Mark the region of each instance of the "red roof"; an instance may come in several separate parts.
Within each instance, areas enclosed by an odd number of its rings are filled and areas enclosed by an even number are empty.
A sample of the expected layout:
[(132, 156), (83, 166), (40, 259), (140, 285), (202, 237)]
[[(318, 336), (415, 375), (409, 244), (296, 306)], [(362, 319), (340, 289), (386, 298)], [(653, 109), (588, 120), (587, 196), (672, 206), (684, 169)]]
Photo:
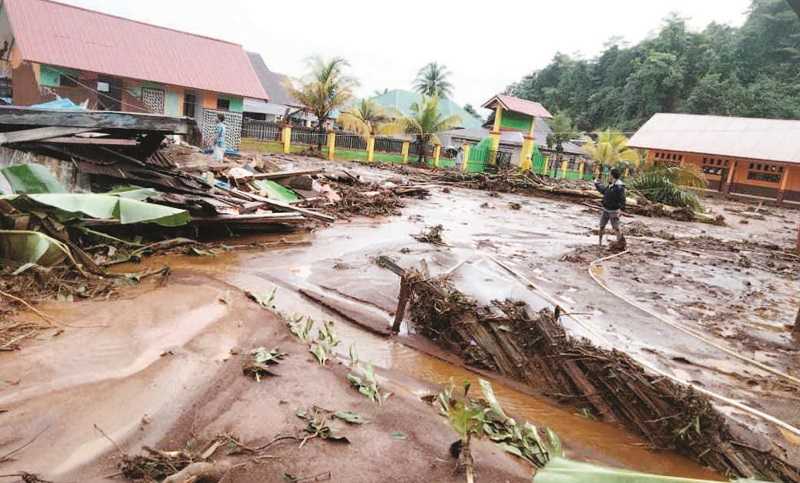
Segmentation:
[(47, 0), (4, 0), (4, 4), (17, 45), (24, 60), (56, 66), (234, 95), (264, 99), (269, 99), (260, 83), (243, 48), (237, 44), (170, 29)]
[(543, 107), (540, 103), (519, 98), (507, 95), (496, 95), (481, 106), (487, 108), (494, 108), (497, 103), (500, 103), (504, 110), (515, 112), (535, 117), (549, 119), (553, 117), (547, 109)]

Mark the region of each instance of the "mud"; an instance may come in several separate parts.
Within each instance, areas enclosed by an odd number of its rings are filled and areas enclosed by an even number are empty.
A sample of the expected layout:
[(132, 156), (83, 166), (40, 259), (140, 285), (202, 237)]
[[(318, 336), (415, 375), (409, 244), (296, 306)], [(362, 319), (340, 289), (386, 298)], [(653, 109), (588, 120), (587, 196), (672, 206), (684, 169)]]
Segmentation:
[[(558, 300), (563, 309), (586, 314), (593, 328), (617, 347), (664, 370), (752, 404), (768, 404), (765, 393), (754, 395), (742, 376), (765, 382), (770, 377), (659, 324), (605, 292), (590, 279), (584, 266), (559, 259), (580, 247), (595, 247), (596, 214), (577, 204), (506, 193), (493, 197), (481, 191), (430, 186), (429, 200), (406, 200), (400, 216), (369, 220), (358, 218), (309, 233), (228, 240), (229, 245), (268, 244), (258, 250), (222, 252), (213, 257), (155, 256), (133, 266), (138, 270), (169, 264), (177, 276), (156, 291), (150, 284), (127, 289), (119, 301), (44, 305), (58, 319), (74, 325), (108, 325), (101, 328), (45, 332), (15, 353), (0, 353), (0, 380), (7, 381), (0, 391), (0, 425), (14, 424), (11, 436), (0, 439), (0, 454), (44, 428), (49, 429), (10, 466), (2, 463), (0, 470), (23, 469), (49, 475), (87, 475), (91, 480), (114, 471), (116, 458), (111, 445), (92, 428), (95, 423), (131, 452), (145, 444), (162, 449), (182, 449), (196, 430), (207, 440), (226, 428), (237, 431), (244, 442), (268, 440), (295, 421), (294, 410), (307, 404), (306, 392), (322, 391), (350, 393), (344, 378), (325, 375), (305, 363), (290, 370), (297, 378), (283, 376), (276, 395), (269, 380), (257, 383), (241, 374), (241, 363), (230, 355), (231, 347), (251, 348), (255, 341), (267, 346), (276, 341), (290, 355), (286, 363), (312, 356), (294, 347), (294, 358), (284, 327), (264, 322), (264, 312), (251, 301), (238, 302), (240, 289), (266, 293), (278, 286), (276, 302), (280, 310), (338, 320), (343, 353), (355, 341), (361, 359), (375, 362), (392, 391), (409, 397), (393, 399), (408, 420), (421, 418), (413, 403), (453, 377), (475, 379), (476, 374), (406, 330), (390, 342), (342, 319), (347, 318), (385, 330), (392, 324), (399, 288), (397, 277), (373, 263), (377, 256), (391, 254), (402, 266), (417, 266), (425, 259), (434, 276), (450, 270), (457, 286), (482, 304), (505, 298), (525, 300), (534, 312), (549, 305), (486, 258), (488, 254), (514, 267)], [(570, 457), (622, 467), (687, 477), (714, 478), (715, 474), (674, 453), (648, 451), (646, 442), (612, 425), (590, 420), (532, 394), (535, 390), (494, 377), (495, 389), (510, 413), (553, 428), (567, 444)], [(442, 428), (443, 422), (433, 413), (429, 424), (411, 439), (416, 449), (409, 453), (394, 440), (375, 445), (381, 451), (360, 459), (359, 453), (349, 455), (349, 461), (365, 461), (370, 471), (379, 471), (394, 458), (405, 468), (386, 468), (386, 477), (434, 473), (436, 481), (450, 481), (452, 466), (446, 451), (452, 435)], [(784, 250), (792, 246), (800, 215), (782, 209), (742, 227), (737, 222), (726, 227), (626, 216), (622, 222), (639, 221), (679, 236), (709, 235), (721, 240), (750, 240), (777, 244)], [(728, 417), (770, 437), (792, 455), (799, 441), (727, 407)], [(325, 471), (324, 464), (342, 453), (322, 445), (297, 463), (310, 469), (285, 466), (279, 469), (302, 475)], [(483, 462), (512, 481), (521, 474), (516, 462), (485, 448), (476, 458), (480, 477)], [(447, 247), (416, 242), (411, 235), (441, 223)], [(398, 175), (352, 165), (350, 169), (377, 183)], [(611, 265), (600, 274), (608, 284), (626, 280)], [(300, 294), (300, 289), (324, 295), (331, 310)], [(791, 412), (798, 404), (779, 399), (769, 410)], [(629, 246), (651, 247), (653, 239), (629, 237)], [(795, 303), (779, 295), (773, 301), (782, 313)], [(566, 333), (589, 336), (583, 328), (566, 322)], [(269, 481), (281, 472), (273, 467), (254, 481)], [(606, 253), (594, 248), (585, 254), (587, 262)], [(693, 265), (688, 270), (692, 277), (706, 276)], [(390, 417), (381, 430), (399, 426)], [(307, 384), (307, 377), (319, 380), (323, 388)], [(797, 283), (782, 279), (796, 294)], [(508, 210), (509, 202), (519, 203), (520, 210)], [(278, 462), (289, 465), (296, 455)], [(366, 473), (352, 473), (355, 482)], [(307, 162), (296, 158), (296, 168)]]

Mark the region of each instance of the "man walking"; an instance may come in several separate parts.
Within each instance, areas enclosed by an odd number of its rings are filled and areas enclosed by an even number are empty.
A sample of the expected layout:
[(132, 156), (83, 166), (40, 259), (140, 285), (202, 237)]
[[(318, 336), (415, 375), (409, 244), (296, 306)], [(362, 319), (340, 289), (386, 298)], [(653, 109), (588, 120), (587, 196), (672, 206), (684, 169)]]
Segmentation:
[(624, 184), (620, 178), (621, 174), (618, 168), (612, 168), (611, 173), (612, 181), (607, 185), (602, 184), (599, 179), (595, 180), (595, 186), (598, 191), (603, 194), (602, 207), (602, 211), (599, 230), (599, 243), (602, 247), (602, 241), (606, 225), (610, 222), (617, 238), (616, 243), (617, 247), (624, 249), (626, 243), (620, 227), (620, 211), (625, 208), (626, 197)]
[(222, 162), (224, 159), (225, 146), (226, 128), (224, 121), (225, 121), (224, 115), (220, 113), (216, 116), (218, 121), (215, 127), (215, 134), (213, 150), (213, 159), (218, 162)]

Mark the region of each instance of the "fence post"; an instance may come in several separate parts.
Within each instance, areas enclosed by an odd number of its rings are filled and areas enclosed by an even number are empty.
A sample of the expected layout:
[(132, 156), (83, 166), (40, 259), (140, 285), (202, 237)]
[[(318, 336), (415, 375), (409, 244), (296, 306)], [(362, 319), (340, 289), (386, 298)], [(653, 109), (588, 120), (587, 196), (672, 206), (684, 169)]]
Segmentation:
[(410, 143), (409, 141), (403, 141), (401, 152), (402, 156), (402, 160), (403, 164), (407, 164), (408, 162)]
[(336, 136), (335, 131), (332, 130), (328, 132), (327, 142), (328, 148), (328, 160), (333, 161), (335, 158), (335, 140)]
[(543, 175), (548, 176), (549, 176), (550, 172), (550, 156), (544, 156), (544, 164)]
[(370, 135), (367, 140), (367, 161), (369, 162), (373, 162), (374, 160), (374, 151), (375, 137), (371, 135)]
[(563, 160), (561, 165), (562, 177), (563, 178), (565, 179), (567, 176), (567, 172), (568, 164), (569, 164), (567, 160)]
[(462, 162), (462, 166), (461, 168), (463, 172), (467, 172), (468, 170), (468, 164), (470, 156), (471, 145), (467, 144), (463, 144)]
[(441, 151), (441, 146), (440, 144), (436, 144), (435, 146), (434, 144), (433, 161), (433, 167), (438, 168), (439, 166), (439, 162)]
[(584, 177), (585, 167), (585, 160), (581, 160), (579, 166), (579, 172), (580, 178), (582, 181)]
[(289, 154), (291, 149), (291, 133), (292, 129), (290, 125), (287, 125), (283, 127), (282, 133), (283, 151), (284, 154)]

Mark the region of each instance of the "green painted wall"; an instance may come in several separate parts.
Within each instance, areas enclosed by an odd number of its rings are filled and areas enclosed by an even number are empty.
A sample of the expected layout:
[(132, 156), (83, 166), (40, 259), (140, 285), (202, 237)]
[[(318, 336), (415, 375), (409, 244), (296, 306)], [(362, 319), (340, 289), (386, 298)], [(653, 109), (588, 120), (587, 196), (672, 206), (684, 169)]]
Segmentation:
[(52, 87), (56, 87), (60, 86), (60, 73), (45, 65), (40, 65), (40, 74), (39, 83), (41, 86)]
[(531, 121), (532, 117), (525, 115), (508, 111), (504, 111), (501, 120), (501, 128), (505, 128), (526, 131), (530, 131)]
[(165, 114), (171, 116), (181, 116), (182, 106), (181, 107), (182, 100), (182, 96), (177, 92), (171, 90), (167, 90), (165, 100)]
[(71, 69), (53, 67), (42, 64), (40, 66), (40, 76), (39, 83), (41, 86), (52, 87), (58, 87), (61, 85), (60, 78), (62, 72), (75, 79), (79, 78), (79, 72)]
[(221, 94), (217, 95), (217, 99), (227, 99), (229, 102), (229, 111), (234, 112), (243, 112), (243, 97), (237, 97), (226, 95)]

